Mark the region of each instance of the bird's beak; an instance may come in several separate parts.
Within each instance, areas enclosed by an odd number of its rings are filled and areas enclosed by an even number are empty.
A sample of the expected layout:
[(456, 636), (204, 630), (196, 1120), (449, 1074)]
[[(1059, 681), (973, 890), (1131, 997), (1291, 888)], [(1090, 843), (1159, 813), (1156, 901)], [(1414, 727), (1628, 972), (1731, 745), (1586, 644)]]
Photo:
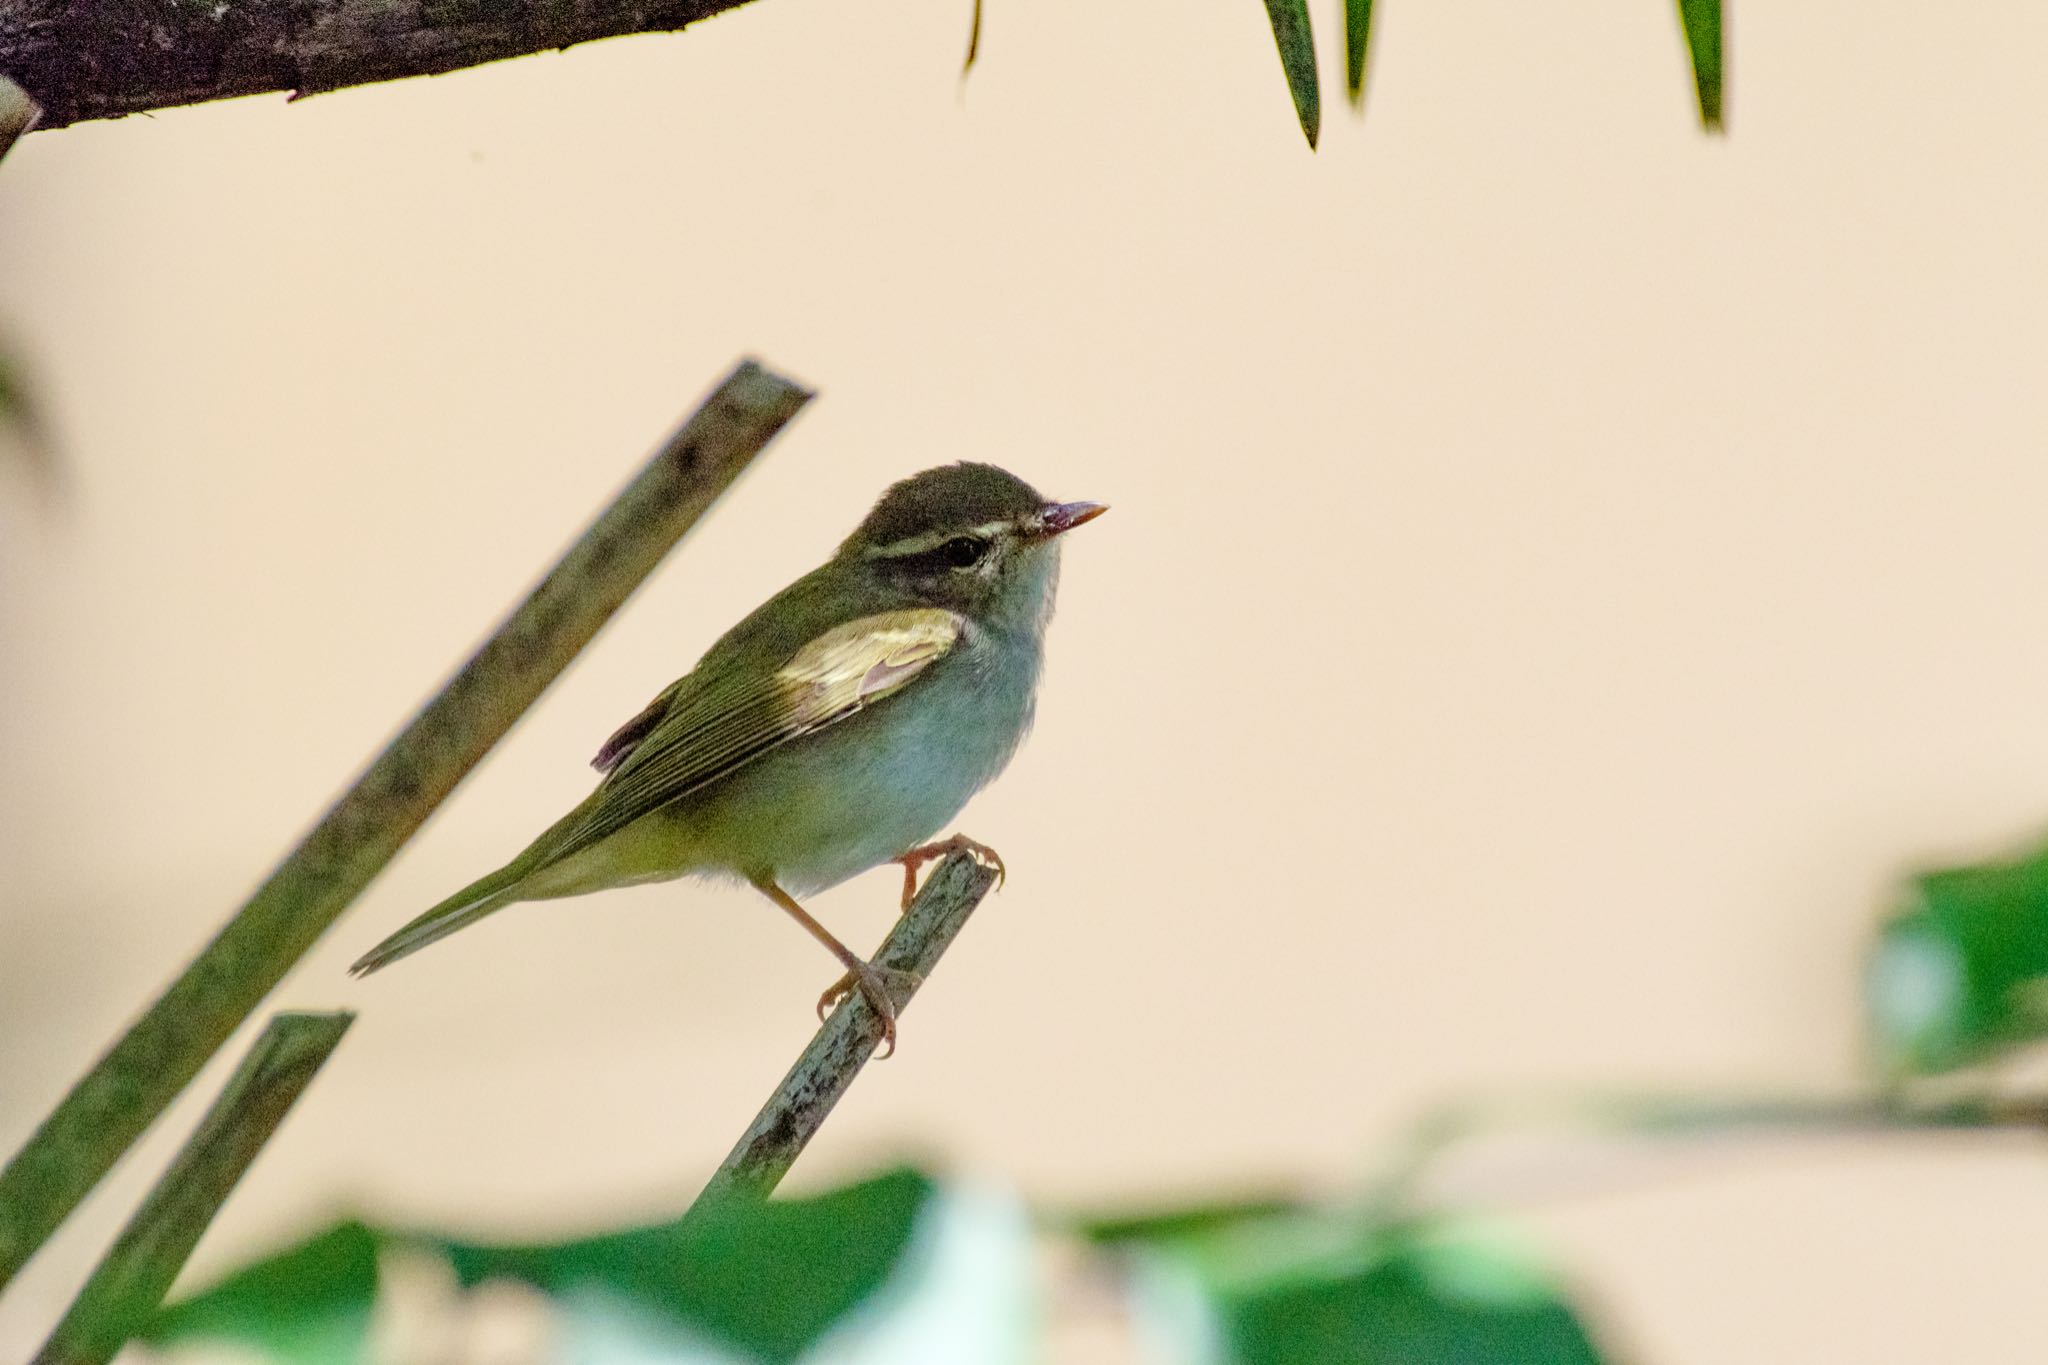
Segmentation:
[(1032, 538), (1043, 540), (1060, 535), (1094, 519), (1109, 510), (1107, 505), (1093, 502), (1080, 501), (1060, 504), (1050, 504), (1040, 510), (1036, 518), (1037, 525)]

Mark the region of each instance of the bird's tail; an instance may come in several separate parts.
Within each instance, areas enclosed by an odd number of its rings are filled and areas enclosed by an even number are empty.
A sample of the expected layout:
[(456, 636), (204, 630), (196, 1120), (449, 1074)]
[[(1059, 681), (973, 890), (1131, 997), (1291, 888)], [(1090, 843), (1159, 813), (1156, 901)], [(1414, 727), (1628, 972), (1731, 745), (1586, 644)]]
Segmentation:
[(514, 901), (516, 886), (527, 870), (523, 858), (476, 881), (419, 915), (358, 959), (349, 969), (352, 976), (363, 976), (380, 969), (427, 946)]

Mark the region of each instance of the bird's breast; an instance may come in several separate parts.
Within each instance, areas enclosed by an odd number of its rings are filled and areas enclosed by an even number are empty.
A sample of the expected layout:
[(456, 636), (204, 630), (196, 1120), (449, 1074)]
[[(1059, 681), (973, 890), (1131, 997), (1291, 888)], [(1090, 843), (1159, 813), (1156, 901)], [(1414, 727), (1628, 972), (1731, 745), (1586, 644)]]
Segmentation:
[(795, 895), (821, 890), (900, 855), (937, 834), (981, 787), (1002, 771), (1030, 726), (1039, 669), (1036, 641), (1012, 642), (971, 634), (906, 690), (818, 733), (784, 744), (726, 780), (688, 817), (714, 860), (745, 876), (769, 875)]

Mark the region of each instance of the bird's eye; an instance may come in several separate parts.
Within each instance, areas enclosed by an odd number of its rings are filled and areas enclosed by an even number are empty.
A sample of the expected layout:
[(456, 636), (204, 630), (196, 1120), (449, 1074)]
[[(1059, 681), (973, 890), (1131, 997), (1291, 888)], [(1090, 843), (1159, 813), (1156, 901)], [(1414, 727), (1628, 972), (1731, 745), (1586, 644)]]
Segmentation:
[(940, 554), (945, 563), (954, 568), (969, 568), (978, 563), (987, 551), (987, 542), (975, 536), (960, 536), (945, 542), (940, 548)]

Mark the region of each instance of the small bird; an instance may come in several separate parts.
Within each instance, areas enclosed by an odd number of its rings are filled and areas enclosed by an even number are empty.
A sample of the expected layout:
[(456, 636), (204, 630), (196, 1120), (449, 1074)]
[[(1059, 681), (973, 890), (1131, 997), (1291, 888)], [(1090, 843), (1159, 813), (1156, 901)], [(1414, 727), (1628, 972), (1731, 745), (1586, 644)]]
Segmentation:
[(714, 644), (692, 669), (610, 737), (592, 761), (603, 777), (592, 794), (507, 863), (421, 914), (352, 964), (356, 976), (376, 971), (506, 906), (697, 874), (735, 875), (763, 892), (833, 953), (847, 973), (818, 1000), (819, 1015), (858, 989), (883, 1021), (885, 1047), (893, 1051), (896, 1027), (887, 971), (860, 959), (797, 901), (890, 861), (904, 866), (903, 907), (910, 904), (921, 863), (964, 849), (1002, 873), (992, 849), (961, 836), (927, 843), (1007, 763), (1031, 725), (1045, 629), (1054, 606), (1062, 535), (1108, 510), (1095, 502), (1051, 503), (1017, 477), (993, 465), (965, 462), (924, 471), (892, 486), (828, 561), (769, 599)]

